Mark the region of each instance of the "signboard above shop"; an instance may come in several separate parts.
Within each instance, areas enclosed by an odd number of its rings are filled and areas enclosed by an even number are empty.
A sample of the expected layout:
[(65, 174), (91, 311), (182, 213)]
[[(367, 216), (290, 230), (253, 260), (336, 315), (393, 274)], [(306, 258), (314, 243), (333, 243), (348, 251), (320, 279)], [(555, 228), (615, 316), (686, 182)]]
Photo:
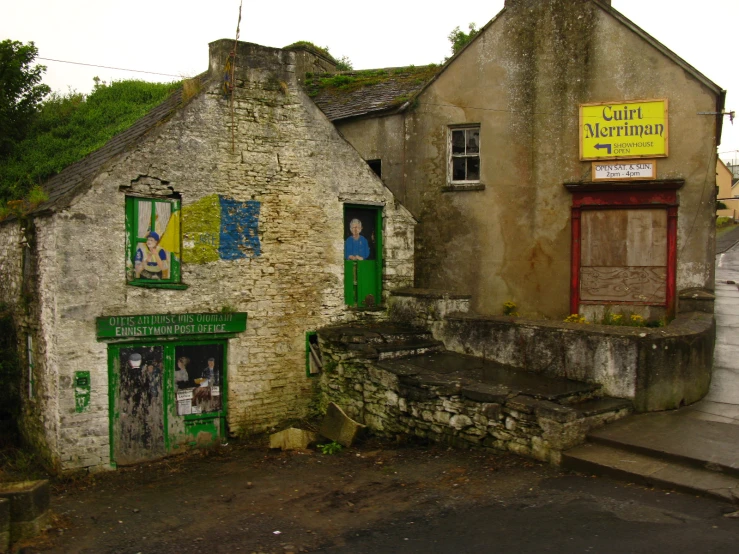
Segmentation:
[(113, 339), (146, 337), (146, 338), (169, 337), (188, 335), (212, 335), (243, 332), (246, 328), (247, 314), (243, 312), (231, 312), (227, 313), (197, 313), (175, 314), (153, 314), (122, 316), (110, 316), (98, 317), (96, 322), (97, 330), (97, 337), (101, 339), (106, 338)]
[(593, 181), (609, 180), (631, 180), (656, 179), (656, 160), (635, 160), (633, 161), (598, 161), (592, 162), (592, 177)]
[(580, 105), (580, 160), (655, 158), (668, 156), (668, 103), (666, 99), (626, 102), (614, 102)]

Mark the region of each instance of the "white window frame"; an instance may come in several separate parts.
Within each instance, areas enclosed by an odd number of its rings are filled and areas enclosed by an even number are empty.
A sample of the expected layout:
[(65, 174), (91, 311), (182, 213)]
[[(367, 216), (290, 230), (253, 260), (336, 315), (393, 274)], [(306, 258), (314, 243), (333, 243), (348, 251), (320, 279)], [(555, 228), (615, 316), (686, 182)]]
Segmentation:
[[(466, 125), (452, 126), (448, 127), (448, 182), (451, 184), (475, 184), (480, 183), (481, 167), (481, 156), (480, 124), (464, 124)], [(462, 158), (466, 160), (470, 158), (477, 158), (478, 162), (478, 178), (474, 179), (454, 180), (454, 160)], [(454, 132), (465, 131), (465, 153), (455, 153), (453, 150), (453, 138)], [(467, 152), (468, 142), (467, 131), (476, 131), (478, 137), (477, 152)]]

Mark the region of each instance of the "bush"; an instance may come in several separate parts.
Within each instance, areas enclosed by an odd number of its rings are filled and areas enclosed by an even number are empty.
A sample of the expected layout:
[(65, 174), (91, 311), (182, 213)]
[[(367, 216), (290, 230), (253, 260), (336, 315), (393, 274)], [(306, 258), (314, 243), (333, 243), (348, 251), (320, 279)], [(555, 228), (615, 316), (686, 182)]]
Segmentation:
[(180, 83), (161, 84), (134, 80), (113, 82), (108, 85), (97, 79), (92, 93), (86, 96), (73, 91), (63, 95), (54, 93), (42, 105), (26, 138), (16, 144), (8, 157), (0, 161), (0, 204), (26, 197), (34, 186), (40, 184), (66, 167), (98, 149), (114, 136), (128, 128), (180, 86)]

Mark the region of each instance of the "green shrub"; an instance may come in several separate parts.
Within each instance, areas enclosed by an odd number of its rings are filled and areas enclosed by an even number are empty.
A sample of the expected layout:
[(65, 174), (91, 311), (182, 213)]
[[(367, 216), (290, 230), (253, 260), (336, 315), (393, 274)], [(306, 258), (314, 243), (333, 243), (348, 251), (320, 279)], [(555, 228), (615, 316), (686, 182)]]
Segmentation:
[(115, 135), (127, 129), (175, 90), (180, 87), (180, 83), (150, 83), (136, 80), (118, 81), (107, 84), (97, 79), (93, 91), (87, 96), (73, 91), (66, 94), (53, 93), (42, 105), (26, 138), (15, 145), (10, 155), (0, 160), (0, 204), (23, 198), (32, 203), (28, 195), (34, 187), (102, 146)]
[(335, 441), (334, 442), (317, 445), (317, 448), (325, 455), (334, 455), (339, 453), (343, 450), (343, 446), (339, 443)]

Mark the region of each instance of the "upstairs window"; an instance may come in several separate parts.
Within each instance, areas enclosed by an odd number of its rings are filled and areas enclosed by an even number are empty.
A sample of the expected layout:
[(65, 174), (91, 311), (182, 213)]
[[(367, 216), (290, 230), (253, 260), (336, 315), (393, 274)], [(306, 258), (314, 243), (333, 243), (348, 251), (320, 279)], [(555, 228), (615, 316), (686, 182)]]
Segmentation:
[(144, 286), (165, 287), (180, 284), (180, 261), (181, 243), (180, 220), (180, 199), (160, 198), (142, 198), (128, 196), (126, 200), (127, 246), (126, 274), (129, 284)]
[(372, 170), (378, 177), (382, 178), (382, 163), (381, 159), (375, 159), (371, 160), (367, 160), (367, 163)]
[(449, 174), (451, 183), (479, 183), (480, 179), (480, 129), (479, 125), (466, 127), (452, 128), (449, 131)]

